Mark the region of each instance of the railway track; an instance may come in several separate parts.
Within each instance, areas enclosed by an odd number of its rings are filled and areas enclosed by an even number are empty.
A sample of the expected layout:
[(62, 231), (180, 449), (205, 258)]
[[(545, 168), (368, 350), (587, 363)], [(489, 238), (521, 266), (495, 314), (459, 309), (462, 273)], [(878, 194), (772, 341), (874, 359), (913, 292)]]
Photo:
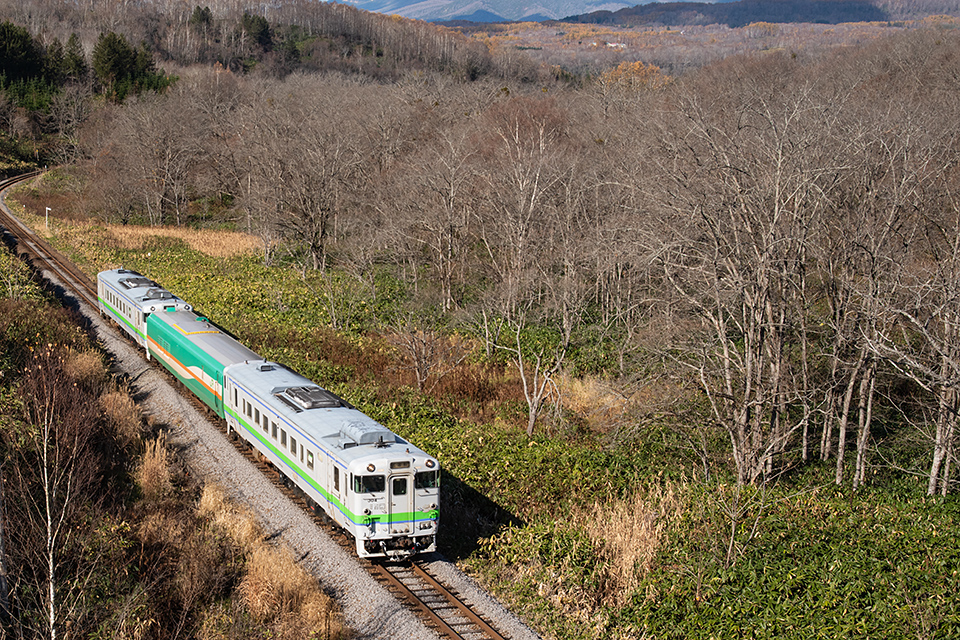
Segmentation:
[(68, 259), (55, 249), (43, 238), (11, 213), (5, 203), (6, 191), (10, 188), (39, 176), (42, 172), (36, 171), (0, 181), (0, 225), (6, 230), (5, 239), (15, 253), (41, 273), (45, 270), (50, 272), (76, 296), (96, 309), (97, 305), (97, 291), (94, 283)]
[[(511, 636), (500, 633), (453, 590), (449, 588), (429, 572), (421, 561), (389, 562), (374, 562), (358, 558), (360, 565), (439, 636), (453, 640), (506, 640)], [(0, 181), (0, 224), (6, 231), (6, 240), (20, 257), (30, 263), (37, 272), (49, 271), (73, 294), (96, 310), (98, 306), (96, 284), (41, 237), (11, 213), (3, 200), (7, 189), (37, 176), (39, 171)], [(187, 398), (206, 415), (248, 460), (270, 479), (287, 498), (305, 510), (319, 527), (351, 555), (355, 553), (354, 541), (327, 518), (325, 513), (288, 482), (273, 466), (233, 433), (227, 431), (226, 426), (209, 408), (181, 386), (176, 385)], [(158, 367), (166, 376), (166, 371)]]

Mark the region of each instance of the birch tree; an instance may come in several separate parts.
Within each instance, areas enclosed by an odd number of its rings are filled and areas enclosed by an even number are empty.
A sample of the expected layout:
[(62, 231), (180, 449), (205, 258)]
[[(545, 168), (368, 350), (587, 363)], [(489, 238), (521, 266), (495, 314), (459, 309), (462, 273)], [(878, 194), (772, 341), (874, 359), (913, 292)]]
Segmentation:
[[(42, 628), (31, 630), (53, 640), (64, 635), (66, 622), (82, 615), (83, 575), (76, 562), (84, 531), (77, 520), (88, 505), (103, 498), (99, 494), (101, 466), (95, 436), (101, 425), (99, 410), (64, 372), (62, 357), (51, 350), (42, 350), (27, 366), (20, 389), (24, 422), (7, 430), (8, 443), (16, 442), (8, 449), (17, 456), (10, 472), (15, 498), (4, 501), (8, 510), (15, 509), (19, 526), (9, 537), (15, 537), (21, 565), (17, 569), (19, 587), (10, 599), (18, 603), (20, 624), (30, 626), (30, 620), (42, 620)], [(29, 615), (28, 611), (43, 612), (40, 616)]]

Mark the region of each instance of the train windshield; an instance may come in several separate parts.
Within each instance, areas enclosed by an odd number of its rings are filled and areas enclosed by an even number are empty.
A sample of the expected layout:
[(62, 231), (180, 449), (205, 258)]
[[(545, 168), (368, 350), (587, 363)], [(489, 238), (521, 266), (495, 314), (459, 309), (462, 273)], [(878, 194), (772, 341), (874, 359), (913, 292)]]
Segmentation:
[(357, 493), (373, 493), (385, 491), (385, 476), (381, 475), (373, 475), (369, 476), (354, 476), (354, 491)]
[(436, 488), (438, 485), (438, 471), (424, 471), (416, 473), (415, 482), (416, 489), (423, 489)]

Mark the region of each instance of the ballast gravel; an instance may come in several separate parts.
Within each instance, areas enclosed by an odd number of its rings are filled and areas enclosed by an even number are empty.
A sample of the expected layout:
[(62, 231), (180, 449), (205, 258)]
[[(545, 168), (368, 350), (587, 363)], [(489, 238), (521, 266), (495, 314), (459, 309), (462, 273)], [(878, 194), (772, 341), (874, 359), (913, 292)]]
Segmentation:
[[(93, 325), (103, 345), (116, 358), (115, 367), (128, 377), (135, 398), (145, 413), (166, 430), (168, 442), (179, 451), (189, 470), (204, 481), (217, 483), (235, 500), (253, 510), (270, 539), (288, 548), (300, 563), (340, 605), (346, 624), (355, 631), (359, 640), (436, 640), (438, 635), (401, 604), (360, 566), (357, 558), (346, 552), (317, 527), (302, 509), (288, 500), (261, 472), (242, 456), (220, 430), (173, 386), (169, 378), (155, 365), (146, 361), (142, 351), (122, 336), (116, 328), (85, 303), (68, 296), (66, 303), (76, 307)], [(513, 640), (539, 640), (538, 635), (451, 563), (437, 557), (428, 562), (430, 570), (502, 633)], [(43, 273), (52, 283), (59, 284), (50, 272)]]

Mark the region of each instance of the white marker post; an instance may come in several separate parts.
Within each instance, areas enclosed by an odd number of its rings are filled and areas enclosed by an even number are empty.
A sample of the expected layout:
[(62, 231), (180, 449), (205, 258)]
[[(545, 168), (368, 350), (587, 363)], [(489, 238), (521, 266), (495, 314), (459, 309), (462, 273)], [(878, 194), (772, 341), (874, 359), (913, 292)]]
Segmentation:
[(46, 214), (45, 223), (47, 231), (49, 231), (49, 213), (52, 209), (50, 207), (46, 207)]

